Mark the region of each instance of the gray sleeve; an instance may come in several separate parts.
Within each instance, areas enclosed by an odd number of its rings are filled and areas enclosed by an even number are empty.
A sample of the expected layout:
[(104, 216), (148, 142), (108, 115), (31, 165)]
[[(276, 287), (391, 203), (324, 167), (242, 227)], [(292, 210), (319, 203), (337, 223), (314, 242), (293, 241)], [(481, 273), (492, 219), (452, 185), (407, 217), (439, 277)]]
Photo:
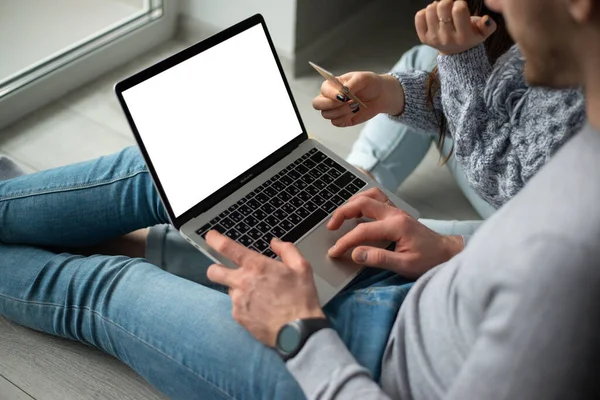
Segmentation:
[[(528, 253), (512, 266), (518, 279), (513, 279), (514, 286), (492, 288), (484, 319), (478, 329), (479, 334), (462, 368), (450, 388), (446, 398), (450, 400), (477, 399), (600, 399), (600, 385), (598, 369), (600, 362), (600, 319), (597, 314), (600, 301), (600, 283), (599, 252), (591, 240), (589, 248), (569, 243), (565, 238), (542, 237), (527, 243)], [(528, 271), (521, 274), (515, 271)]]
[(296, 379), (300, 385), (308, 399), (324, 400), (329, 399), (342, 399), (383, 400), (389, 398), (371, 378), (368, 371), (358, 364), (337, 334), (333, 329), (324, 329), (311, 336), (299, 354), (287, 363), (287, 368)]
[(394, 76), (399, 82), (404, 90), (405, 104), (403, 113), (398, 116), (389, 116), (394, 120), (412, 128), (428, 136), (432, 134), (440, 131), (440, 125), (443, 113), (440, 90), (436, 90), (434, 95), (430, 98), (428, 85), (431, 73), (426, 71), (412, 70), (404, 72), (391, 72), (390, 75)]
[(438, 56), (438, 63), (442, 92), (442, 103), (449, 129), (453, 136), (457, 160), (463, 168), (468, 181), (481, 197), (496, 207), (500, 207), (514, 196), (525, 184), (571, 136), (581, 129), (585, 122), (585, 104), (583, 94), (579, 89), (553, 90), (542, 88), (529, 88), (523, 75), (524, 59), (518, 48), (514, 47), (497, 62), (493, 69), (487, 58), (484, 47), (481, 45), (463, 53), (449, 56)]

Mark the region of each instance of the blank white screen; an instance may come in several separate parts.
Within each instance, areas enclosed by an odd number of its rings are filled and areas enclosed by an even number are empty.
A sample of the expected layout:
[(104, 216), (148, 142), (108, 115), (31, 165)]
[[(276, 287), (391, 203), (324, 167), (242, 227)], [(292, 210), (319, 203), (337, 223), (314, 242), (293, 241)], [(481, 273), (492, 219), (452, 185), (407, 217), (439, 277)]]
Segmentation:
[(176, 217), (181, 215), (300, 134), (302, 129), (291, 102), (262, 26), (257, 25), (123, 92), (124, 99)]

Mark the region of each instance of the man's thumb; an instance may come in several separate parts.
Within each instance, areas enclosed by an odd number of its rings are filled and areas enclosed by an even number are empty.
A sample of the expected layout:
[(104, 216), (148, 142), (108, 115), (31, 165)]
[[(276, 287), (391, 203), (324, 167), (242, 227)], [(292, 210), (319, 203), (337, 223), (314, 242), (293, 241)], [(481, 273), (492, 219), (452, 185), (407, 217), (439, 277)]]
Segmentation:
[(480, 32), (484, 39), (486, 39), (494, 33), (497, 29), (497, 25), (494, 20), (490, 17), (486, 15), (487, 16), (481, 17), (471, 17), (472, 24), (476, 30)]
[(362, 246), (354, 249), (352, 253), (352, 258), (355, 263), (366, 266), (380, 268), (390, 270), (397, 270), (402, 264), (402, 255), (398, 253), (391, 251), (373, 247), (366, 246)]

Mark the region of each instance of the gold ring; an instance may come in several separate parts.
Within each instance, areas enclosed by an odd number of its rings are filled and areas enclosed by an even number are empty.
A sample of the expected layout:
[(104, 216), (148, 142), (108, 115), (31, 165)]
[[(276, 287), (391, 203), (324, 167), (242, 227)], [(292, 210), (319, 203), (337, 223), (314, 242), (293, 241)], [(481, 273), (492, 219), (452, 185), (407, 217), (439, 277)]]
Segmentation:
[(452, 22), (452, 18), (449, 18), (445, 19), (439, 19), (439, 23), (443, 24), (447, 23), (451, 23)]

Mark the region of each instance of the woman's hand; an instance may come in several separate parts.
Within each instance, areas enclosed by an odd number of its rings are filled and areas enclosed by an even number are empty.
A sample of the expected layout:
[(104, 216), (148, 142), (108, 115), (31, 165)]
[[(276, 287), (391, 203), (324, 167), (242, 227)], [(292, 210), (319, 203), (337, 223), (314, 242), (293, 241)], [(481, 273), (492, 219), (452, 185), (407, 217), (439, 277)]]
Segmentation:
[[(390, 203), (386, 195), (377, 188), (373, 188), (355, 196), (347, 203), (336, 210), (327, 226), (330, 230), (337, 230), (345, 220), (354, 218), (367, 217), (376, 221), (362, 223), (338, 240), (335, 246), (330, 249), (329, 255), (333, 257), (339, 257), (351, 248), (357, 246), (352, 252), (352, 259), (358, 264), (390, 270), (409, 278), (415, 278), (419, 277), (432, 268), (447, 261), (464, 249), (463, 239), (459, 236), (448, 236), (440, 235), (433, 231)], [(361, 245), (365, 242), (387, 240), (397, 242), (394, 251)]]
[(434, 2), (416, 14), (415, 21), (418, 36), (422, 43), (437, 49), (442, 55), (450, 55), (464, 52), (484, 42), (490, 35), (494, 33), (497, 27), (495, 23), (489, 16), (479, 17), (471, 16), (467, 2), (463, 0), (442, 0)]
[(363, 109), (356, 103), (344, 96), (334, 85), (327, 81), (322, 84), (321, 94), (313, 100), (313, 107), (320, 111), (324, 118), (330, 120), (335, 127), (348, 127), (362, 123), (381, 113), (386, 113), (394, 115), (402, 114), (404, 107), (404, 92), (401, 85), (394, 77), (387, 75), (379, 75), (372, 72), (351, 72), (338, 77), (342, 84), (350, 89), (368, 108)]

